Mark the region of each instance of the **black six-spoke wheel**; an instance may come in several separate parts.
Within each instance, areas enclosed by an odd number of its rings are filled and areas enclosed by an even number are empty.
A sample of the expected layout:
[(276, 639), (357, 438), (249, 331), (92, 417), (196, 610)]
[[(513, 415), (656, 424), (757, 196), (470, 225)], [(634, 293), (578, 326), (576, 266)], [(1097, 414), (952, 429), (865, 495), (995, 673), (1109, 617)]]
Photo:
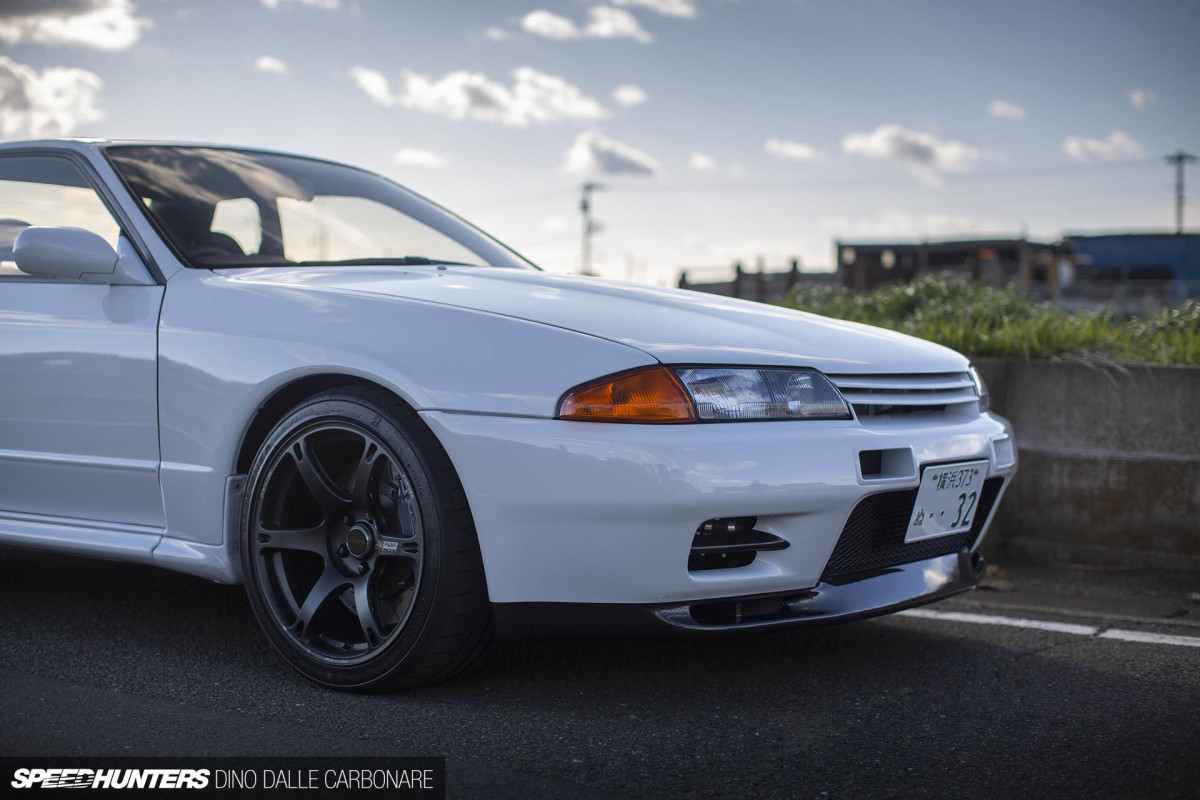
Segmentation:
[(307, 401), (278, 423), (261, 448), (251, 471), (243, 512), (242, 557), (251, 601), (258, 619), (279, 651), (309, 678), (340, 688), (371, 690), (434, 681), (465, 668), (486, 644), (490, 618), (477, 544), (460, 483), (444, 452), (410, 409), (380, 389), (329, 392)]
[(421, 520), (409, 476), (383, 442), (368, 431), (340, 421), (316, 421), (293, 434), (277, 452), (267, 468), (251, 536), (259, 573), (265, 582), (272, 611), (302, 647), (316, 657), (348, 662), (368, 658), (404, 626), (418, 589), (423, 555)]

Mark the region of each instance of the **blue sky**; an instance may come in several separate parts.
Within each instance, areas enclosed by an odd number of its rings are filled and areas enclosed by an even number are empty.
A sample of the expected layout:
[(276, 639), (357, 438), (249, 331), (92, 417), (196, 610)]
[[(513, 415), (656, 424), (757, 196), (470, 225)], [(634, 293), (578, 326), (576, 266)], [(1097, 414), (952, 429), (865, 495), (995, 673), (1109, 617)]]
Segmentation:
[[(947, 0), (507, 0), (444, 2), (354, 0), (7, 0), (0, 2), (0, 137), (11, 139), (56, 135), (198, 140), (278, 148), (342, 160), (382, 172), (454, 209), (551, 271), (580, 268), (579, 185), (586, 178), (607, 184), (593, 204), (604, 229), (595, 239), (597, 272), (654, 283), (673, 282), (680, 266), (725, 268), (735, 259), (777, 265), (795, 255), (810, 269), (830, 266), (833, 239), (898, 239), (1019, 233), (1051, 239), (1065, 230), (1164, 229), (1172, 224), (1172, 173), (1161, 157), (1181, 147), (1200, 154), (1200, 2), (970, 2)], [(1200, 229), (1200, 202), (1193, 202), (1189, 228)]]

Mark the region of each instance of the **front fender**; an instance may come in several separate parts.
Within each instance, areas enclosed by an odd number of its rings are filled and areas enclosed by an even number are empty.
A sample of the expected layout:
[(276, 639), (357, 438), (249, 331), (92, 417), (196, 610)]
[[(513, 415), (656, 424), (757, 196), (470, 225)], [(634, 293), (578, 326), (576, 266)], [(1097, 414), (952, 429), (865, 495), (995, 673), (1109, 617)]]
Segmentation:
[(595, 377), (657, 362), (636, 348), (559, 328), (472, 310), (410, 300), (303, 286), (263, 285), (218, 272), (184, 269), (169, 279), (159, 329), (159, 415), (162, 488), (168, 539), (213, 546), (225, 544), (223, 510), (227, 480), (233, 474), (242, 438), (256, 411), (280, 388), (305, 376), (337, 374), (366, 379), (389, 388), (418, 411), (440, 411), (548, 419), (564, 390)]

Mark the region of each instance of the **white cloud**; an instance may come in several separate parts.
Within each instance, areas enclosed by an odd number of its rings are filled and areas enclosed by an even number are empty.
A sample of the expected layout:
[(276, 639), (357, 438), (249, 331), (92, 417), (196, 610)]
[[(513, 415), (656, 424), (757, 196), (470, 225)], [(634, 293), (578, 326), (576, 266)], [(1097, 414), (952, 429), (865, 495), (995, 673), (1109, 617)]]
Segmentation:
[(642, 89), (635, 85), (621, 85), (614, 90), (612, 95), (615, 102), (619, 105), (627, 108), (639, 105), (647, 101), (648, 97), (647, 93)]
[(27, 42), (39, 44), (61, 45), (111, 51), (125, 50), (137, 43), (143, 30), (154, 26), (149, 19), (136, 17), (136, 6), (128, 0), (9, 0), (0, 6), (0, 38), (11, 45)]
[(923, 212), (917, 213), (898, 208), (884, 208), (872, 215), (863, 217), (831, 217), (820, 220), (821, 227), (839, 237), (884, 238), (910, 238), (991, 232), (999, 231), (1002, 226), (994, 221), (982, 221), (969, 216), (940, 212)]
[(1105, 139), (1092, 139), (1079, 136), (1070, 136), (1064, 141), (1063, 148), (1064, 152), (1071, 157), (1083, 161), (1108, 161), (1140, 157), (1143, 153), (1143, 147), (1124, 131), (1114, 131)]
[(842, 150), (849, 154), (859, 155), (876, 160), (888, 160), (905, 165), (921, 180), (929, 185), (940, 185), (939, 172), (966, 172), (983, 156), (980, 150), (957, 141), (942, 141), (927, 133), (913, 131), (896, 124), (885, 124), (870, 133), (854, 133), (842, 138)]
[(719, 165), (715, 158), (707, 154), (700, 152), (694, 151), (689, 154), (688, 164), (690, 168), (697, 171), (713, 171), (717, 169)]
[(374, 102), (380, 105), (390, 106), (394, 104), (396, 100), (388, 80), (383, 74), (375, 70), (360, 66), (356, 66), (349, 69), (349, 74), (361, 90)]
[(611, 0), (615, 5), (624, 6), (640, 6), (656, 12), (663, 15), (690, 18), (695, 16), (696, 12), (694, 0)]
[(597, 38), (630, 38), (643, 43), (653, 42), (653, 37), (647, 32), (641, 28), (636, 18), (631, 14), (623, 10), (603, 5), (599, 5), (589, 9), (589, 20), (583, 32), (585, 36)]
[(574, 22), (569, 18), (544, 10), (536, 10), (529, 13), (523, 18), (521, 23), (524, 30), (535, 35), (555, 40), (577, 39), (581, 37), (581, 32)]
[(0, 56), (0, 131), (4, 136), (27, 135), (34, 137), (61, 136), (69, 135), (77, 125), (99, 119), (103, 116), (96, 102), (97, 93), (103, 88), (103, 81), (95, 74), (79, 68), (52, 67), (40, 72), (30, 67), (16, 62), (5, 56)]
[(267, 8), (271, 10), (278, 10), (292, 4), (296, 4), (318, 9), (334, 11), (340, 9), (340, 0), (262, 0), (262, 4)]
[(1157, 102), (1157, 95), (1153, 92), (1141, 89), (1131, 89), (1129, 92), (1129, 101), (1134, 108), (1140, 108)]
[(1000, 99), (996, 99), (991, 102), (988, 109), (991, 116), (996, 118), (1015, 119), (1022, 119), (1026, 116), (1026, 112), (1024, 108), (1014, 103)]
[(445, 167), (449, 162), (447, 158), (431, 151), (413, 148), (403, 148), (395, 153), (392, 158), (393, 163), (402, 166), (413, 166), (427, 168), (438, 168)]
[(287, 63), (277, 58), (266, 55), (262, 55), (255, 62), (255, 70), (280, 74), (286, 74), (289, 70)]
[(653, 37), (642, 29), (634, 16), (623, 10), (599, 4), (589, 9), (589, 20), (582, 29), (572, 19), (541, 9), (529, 13), (521, 20), (522, 28), (531, 34), (558, 41), (563, 41), (584, 38), (629, 38), (645, 43), (653, 41)]
[(630, 146), (614, 140), (593, 131), (580, 132), (566, 153), (561, 169), (564, 173), (574, 175), (605, 175), (654, 176), (662, 170), (659, 164), (653, 157)]
[(360, 88), (375, 102), (381, 105), (403, 107), (456, 120), (471, 119), (493, 122), (518, 127), (569, 120), (592, 121), (606, 117), (608, 112), (599, 102), (562, 78), (540, 72), (529, 67), (520, 67), (513, 71), (513, 84), (509, 86), (493, 81), (481, 73), (462, 71), (451, 72), (439, 79), (408, 71), (402, 72), (402, 86), (394, 92), (387, 78), (377, 71), (362, 67), (355, 67), (349, 72)]
[(765, 143), (765, 150), (772, 155), (781, 160), (794, 161), (812, 161), (821, 159), (821, 154), (811, 146), (800, 142), (783, 140), (775, 138), (770, 138)]
[(569, 223), (563, 217), (553, 216), (542, 220), (541, 226), (543, 230), (551, 232), (560, 232), (569, 229)]
[(489, 27), (484, 34), (487, 39), (495, 41), (499, 41), (507, 39), (509, 35), (508, 32), (501, 28), (497, 27)]

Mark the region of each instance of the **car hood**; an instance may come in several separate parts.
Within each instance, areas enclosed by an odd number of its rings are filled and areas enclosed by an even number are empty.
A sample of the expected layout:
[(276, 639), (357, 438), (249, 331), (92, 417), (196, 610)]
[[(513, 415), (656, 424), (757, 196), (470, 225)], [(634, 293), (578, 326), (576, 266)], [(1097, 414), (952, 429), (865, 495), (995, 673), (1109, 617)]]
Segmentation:
[(765, 304), (732, 299), (695, 291), (657, 288), (602, 279), (509, 269), (447, 266), (406, 268), (390, 267), (280, 268), (245, 270), (224, 273), (234, 280), (304, 289), (396, 298), (472, 309), (562, 328), (626, 344), (667, 363), (807, 366), (834, 373), (952, 372), (967, 369), (967, 359), (950, 349), (903, 334)]

